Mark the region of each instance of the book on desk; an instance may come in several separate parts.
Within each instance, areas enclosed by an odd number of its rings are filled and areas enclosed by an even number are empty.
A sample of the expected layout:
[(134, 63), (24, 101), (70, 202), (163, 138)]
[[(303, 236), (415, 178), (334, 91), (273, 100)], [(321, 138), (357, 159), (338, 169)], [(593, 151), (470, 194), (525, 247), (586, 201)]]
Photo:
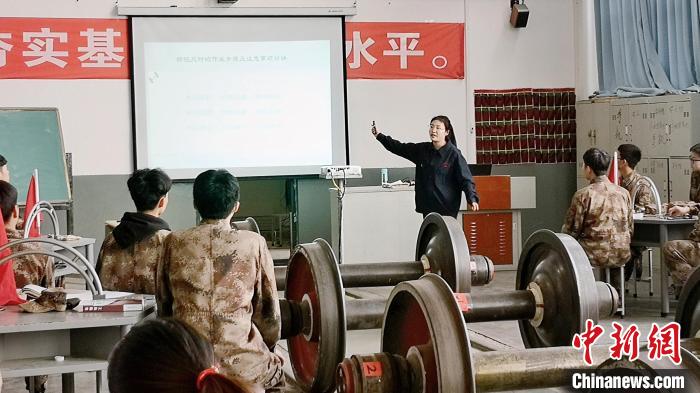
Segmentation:
[[(78, 298), (81, 302), (72, 310), (78, 312), (111, 312), (144, 311), (147, 302), (156, 300), (154, 295), (142, 294), (136, 294), (128, 292), (110, 291), (104, 291), (105, 299), (93, 299), (93, 295), (91, 291), (87, 290), (65, 289), (68, 299)], [(39, 297), (43, 291), (48, 289), (37, 285), (29, 284), (19, 290), (19, 294), (24, 296), (28, 299), (34, 299)]]

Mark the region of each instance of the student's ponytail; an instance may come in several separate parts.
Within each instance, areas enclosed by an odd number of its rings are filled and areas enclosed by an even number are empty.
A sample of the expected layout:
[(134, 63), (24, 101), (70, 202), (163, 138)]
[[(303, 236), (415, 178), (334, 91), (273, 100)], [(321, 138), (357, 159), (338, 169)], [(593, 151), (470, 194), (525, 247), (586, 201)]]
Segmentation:
[(253, 387), (241, 381), (229, 378), (219, 373), (213, 368), (202, 370), (198, 376), (196, 385), (198, 393), (254, 393)]

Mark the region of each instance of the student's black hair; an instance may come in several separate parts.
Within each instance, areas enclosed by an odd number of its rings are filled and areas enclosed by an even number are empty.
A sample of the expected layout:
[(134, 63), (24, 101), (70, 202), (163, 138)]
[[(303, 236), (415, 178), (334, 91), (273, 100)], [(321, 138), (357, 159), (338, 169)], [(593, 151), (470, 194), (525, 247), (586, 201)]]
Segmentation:
[(130, 331), (114, 348), (110, 355), (108, 363), (108, 383), (110, 393), (149, 393), (153, 392), (164, 393), (247, 393), (252, 391), (249, 385), (229, 378), (217, 372), (199, 374), (203, 371), (214, 367), (218, 362), (211, 343), (184, 322), (169, 318), (147, 320), (134, 326)]
[(18, 194), (16, 188), (8, 182), (0, 180), (0, 210), (2, 213), (3, 222), (7, 222), (10, 218), (12, 214), (17, 203)]
[(6, 158), (2, 155), (0, 155), (0, 167), (7, 165), (8, 162)]
[(135, 171), (128, 180), (127, 184), (131, 197), (135, 204), (136, 208), (138, 212), (152, 210), (157, 207), (158, 201), (169, 192), (172, 186), (172, 181), (165, 172), (159, 169), (146, 169), (148, 168)]
[(583, 160), (586, 166), (590, 167), (597, 176), (601, 176), (606, 174), (608, 170), (610, 163), (610, 155), (602, 149), (594, 148), (590, 148), (585, 152), (583, 156)]
[(698, 143), (694, 145), (688, 150), (692, 153), (694, 153), (699, 156), (700, 156), (700, 143)]
[(620, 155), (620, 159), (624, 159), (629, 167), (633, 169), (635, 168), (641, 159), (642, 154), (640, 149), (636, 145), (630, 144), (620, 144), (617, 149)]
[(193, 190), (193, 198), (195, 207), (203, 219), (219, 219), (226, 218), (232, 211), (235, 205), (239, 200), (239, 194), (240, 192), (238, 180), (229, 171), (218, 169), (220, 170), (208, 170), (198, 175), (194, 181)]
[(456, 148), (457, 145), (453, 127), (450, 120), (447, 116), (443, 115), (437, 115), (431, 119), (431, 123), (436, 120), (442, 122), (445, 128), (445, 130), (450, 132), (446, 136), (446, 141), (453, 144)]

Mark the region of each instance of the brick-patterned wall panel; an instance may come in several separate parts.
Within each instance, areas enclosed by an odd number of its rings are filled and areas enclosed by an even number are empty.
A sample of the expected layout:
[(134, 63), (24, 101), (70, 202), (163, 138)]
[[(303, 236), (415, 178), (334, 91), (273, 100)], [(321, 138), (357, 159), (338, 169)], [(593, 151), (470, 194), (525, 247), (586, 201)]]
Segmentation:
[(573, 88), (547, 89), (524, 88), (509, 90), (475, 90), (475, 112), (477, 163), (496, 164), (525, 163), (543, 163), (576, 162), (575, 92)]

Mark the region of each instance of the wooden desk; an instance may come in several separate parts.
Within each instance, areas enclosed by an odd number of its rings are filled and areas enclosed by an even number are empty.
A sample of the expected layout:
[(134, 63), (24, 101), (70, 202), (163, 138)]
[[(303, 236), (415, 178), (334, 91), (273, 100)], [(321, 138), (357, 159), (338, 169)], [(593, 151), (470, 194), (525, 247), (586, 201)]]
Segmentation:
[[(145, 311), (117, 313), (80, 313), (71, 311), (42, 313), (34, 314), (21, 312), (18, 306), (8, 306), (5, 311), (0, 311), (0, 374), (5, 378), (57, 374), (62, 374), (62, 392), (67, 393), (74, 393), (74, 373), (96, 371), (97, 392), (106, 391), (106, 374), (108, 357), (115, 344), (129, 331), (130, 327), (152, 314), (156, 306), (151, 302)], [(61, 362), (54, 360), (55, 355), (65, 356), (65, 360)]]
[[(634, 246), (638, 246), (654, 248), (661, 248), (668, 240), (683, 240), (687, 239), (697, 219), (693, 218), (665, 219), (650, 216), (634, 220), (634, 232), (631, 244)], [(663, 317), (668, 315), (669, 311), (668, 288), (668, 277), (667, 268), (664, 260), (663, 251), (660, 255), (661, 315)]]

